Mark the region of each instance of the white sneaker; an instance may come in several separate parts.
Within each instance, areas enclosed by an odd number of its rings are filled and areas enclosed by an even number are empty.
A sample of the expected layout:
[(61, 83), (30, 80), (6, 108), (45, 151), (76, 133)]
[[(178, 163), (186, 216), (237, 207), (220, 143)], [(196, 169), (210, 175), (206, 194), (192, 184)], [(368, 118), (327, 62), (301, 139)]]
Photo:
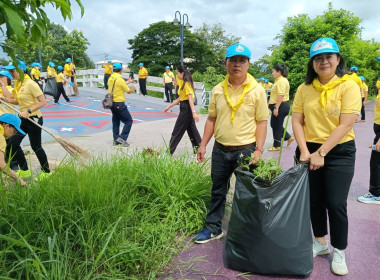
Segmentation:
[(360, 202), (370, 204), (380, 204), (380, 196), (375, 196), (370, 193), (368, 193), (361, 196), (360, 196), (356, 199)]
[(345, 255), (344, 251), (334, 248), (333, 255), (333, 259), (331, 265), (331, 270), (334, 274), (339, 275), (344, 275), (348, 274), (348, 269), (345, 260)]
[(327, 240), (326, 241), (326, 245), (322, 245), (319, 240), (315, 239), (313, 241), (313, 257), (317, 256), (318, 255), (322, 255), (329, 254), (330, 252), (330, 251)]

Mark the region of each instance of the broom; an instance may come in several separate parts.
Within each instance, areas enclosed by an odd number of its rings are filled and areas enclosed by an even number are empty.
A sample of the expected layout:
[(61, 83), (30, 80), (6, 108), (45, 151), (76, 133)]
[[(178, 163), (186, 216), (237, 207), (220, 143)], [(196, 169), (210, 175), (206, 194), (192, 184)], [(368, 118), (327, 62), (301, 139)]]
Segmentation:
[[(79, 96), (79, 91), (76, 78), (76, 73), (72, 73), (74, 74), (74, 83), (73, 90), (75, 94), (75, 96)], [(74, 64), (73, 54), (72, 57), (72, 63)]]
[[(79, 146), (71, 142), (64, 138), (59, 136), (52, 133), (32, 119), (28, 118), (28, 120), (43, 130), (54, 138), (68, 153), (81, 163), (85, 164), (86, 160), (92, 157), (91, 153)], [(12, 109), (19, 114), (21, 112), (6, 102), (2, 100), (1, 99), (1, 103)]]

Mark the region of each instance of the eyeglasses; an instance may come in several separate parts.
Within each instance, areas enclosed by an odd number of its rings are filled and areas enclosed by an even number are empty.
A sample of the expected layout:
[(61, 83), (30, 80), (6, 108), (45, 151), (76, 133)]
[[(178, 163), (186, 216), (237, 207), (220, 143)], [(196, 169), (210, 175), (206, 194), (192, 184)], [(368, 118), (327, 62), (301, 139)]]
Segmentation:
[(248, 62), (248, 59), (244, 58), (238, 58), (232, 57), (234, 58), (229, 58), (227, 59), (229, 63), (236, 64), (244, 64)]
[(333, 59), (337, 56), (333, 54), (327, 54), (325, 55), (319, 55), (314, 58), (314, 62), (319, 63), (323, 63), (326, 59), (329, 62), (333, 61)]

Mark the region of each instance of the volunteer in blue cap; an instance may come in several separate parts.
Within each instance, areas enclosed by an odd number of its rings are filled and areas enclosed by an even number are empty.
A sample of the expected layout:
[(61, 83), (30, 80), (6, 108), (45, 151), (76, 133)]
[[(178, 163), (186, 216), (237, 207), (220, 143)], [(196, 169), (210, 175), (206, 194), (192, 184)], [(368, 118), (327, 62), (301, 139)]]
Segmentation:
[[(13, 79), (11, 75), (8, 71), (4, 70), (2, 71), (0, 71), (0, 96), (12, 98), (11, 92), (13, 91), (12, 85), (11, 87), (12, 82), (12, 78)], [(3, 104), (0, 104), (0, 115), (1, 115), (5, 113), (14, 113), (15, 111), (7, 106)]]
[(359, 76), (362, 82), (361, 93), (362, 102), (361, 111), (361, 119), (356, 122), (365, 122), (365, 107), (367, 102), (368, 94), (368, 87), (366, 83), (365, 84), (365, 80), (364, 76)]
[(320, 38), (313, 43), (310, 49), (310, 59), (307, 65), (306, 82), (298, 87), (292, 107), (292, 122), (293, 130), (298, 146), (296, 150), (296, 157), (302, 162), (309, 162), (309, 181), (310, 189), (311, 221), (314, 235), (313, 250), (314, 256), (328, 254), (330, 250), (326, 238), (329, 227), (331, 244), (334, 248), (332, 257), (331, 270), (334, 274), (341, 275), (347, 274), (348, 270), (345, 260), (345, 250), (347, 246), (348, 229), (347, 206), (347, 199), (355, 167), (355, 135), (353, 129), (357, 117), (360, 113), (361, 103), (360, 88), (347, 73), (343, 57), (335, 40), (331, 38)]
[(16, 172), (15, 172), (9, 168), (5, 159), (5, 153), (7, 144), (6, 140), (10, 138), (17, 132), (21, 134), (25, 135), (25, 133), (20, 127), (21, 122), (20, 118), (13, 114), (9, 113), (5, 113), (0, 116), (0, 168), (4, 174), (8, 175), (12, 178), (19, 182), (22, 186), (26, 187), (26, 183), (18, 176)]
[(109, 60), (108, 59), (107, 64), (102, 65), (102, 68), (104, 68), (104, 89), (107, 90), (108, 90), (108, 82), (110, 75), (111, 77), (113, 67), (112, 60)]
[[(125, 103), (125, 92), (131, 94), (135, 89), (135, 85), (130, 87), (127, 85), (133, 82), (133, 77), (130, 77), (126, 82), (122, 77), (123, 67), (121, 63), (113, 63), (113, 73), (110, 77), (108, 81), (108, 91), (113, 94), (113, 105), (111, 109), (112, 114), (113, 134), (114, 145), (118, 145), (122, 147), (127, 147), (130, 145), (127, 141), (132, 126), (133, 120), (131, 116)], [(124, 124), (121, 134), (120, 131), (120, 121)]]
[(227, 48), (224, 65), (227, 71), (226, 79), (213, 88), (208, 117), (205, 125), (203, 137), (197, 156), (199, 162), (205, 162), (206, 146), (214, 135), (215, 141), (211, 161), (211, 175), (212, 179), (211, 202), (205, 221), (206, 227), (193, 238), (196, 243), (205, 243), (214, 239), (218, 239), (223, 236), (222, 221), (225, 211), (226, 196), (230, 185), (230, 178), (236, 168), (249, 156), (253, 159), (250, 163), (255, 164), (261, 157), (267, 130), (267, 121), (269, 113), (267, 104), (265, 91), (248, 72), (250, 64), (251, 53), (247, 46), (240, 44), (234, 44)]
[(42, 91), (43, 89), (43, 83), (40, 70), (41, 69), (41, 65), (39, 63), (35, 62), (32, 65), (31, 76), (32, 80), (36, 82), (39, 86)]
[(146, 80), (148, 75), (148, 71), (147, 70), (144, 66), (144, 62), (143, 64), (142, 62), (138, 64), (139, 68), (140, 68), (138, 73), (139, 77), (138, 80), (140, 89), (140, 93), (145, 96), (147, 95), (146, 84)]
[(363, 91), (364, 87), (360, 78), (357, 74), (359, 69), (357, 68), (359, 67), (353, 66), (350, 68), (350, 72), (347, 74), (351, 75), (351, 79), (355, 81), (359, 86), (361, 89), (361, 94)]
[(47, 71), (47, 78), (55, 78), (57, 74), (55, 68), (55, 63), (54, 63), (50, 61), (48, 64)]
[(72, 87), (73, 85), (73, 83), (69, 81), (69, 80), (65, 78), (63, 73), (64, 69), (62, 66), (58, 66), (57, 69), (58, 73), (56, 76), (57, 94), (54, 98), (54, 102), (55, 104), (59, 104), (59, 99), (61, 95), (63, 96), (67, 103), (71, 102), (66, 93), (64, 88), (63, 83), (69, 83)]
[[(74, 84), (75, 67), (74, 64), (73, 65), (71, 57), (66, 59), (66, 63), (64, 66), (64, 74), (66, 79), (71, 81)], [(68, 83), (65, 83), (64, 87), (65, 91), (68, 96), (75, 96), (72, 84)]]
[(175, 77), (169, 66), (166, 66), (165, 68), (165, 72), (163, 75), (163, 86), (165, 90), (166, 101), (164, 102), (173, 102), (173, 91), (172, 93), (173, 87), (173, 82), (175, 81)]
[[(45, 152), (41, 144), (41, 139), (42, 129), (28, 120), (29, 117), (41, 125), (43, 125), (43, 117), (40, 109), (46, 105), (46, 100), (39, 86), (31, 80), (26, 65), (23, 61), (19, 61), (18, 68), (24, 72), (24, 79), (22, 82), (18, 72), (12, 64), (6, 67), (10, 72), (14, 80), (16, 80), (14, 88), (12, 93), (12, 97), (0, 97), (0, 99), (12, 104), (19, 105), (21, 124), (21, 129), (28, 135), (32, 149), (36, 155), (41, 165), (42, 170), (36, 179), (39, 180), (48, 177), (50, 174), (50, 170), (48, 160)], [(20, 145), (25, 136), (20, 133), (16, 133), (13, 137), (9, 139), (6, 154), (6, 158), (12, 158), (16, 160), (20, 168), (17, 172), (20, 177), (32, 177), (32, 172), (29, 168), (24, 154)]]
[(283, 137), (285, 131), (285, 136), (284, 140), (287, 141), (287, 146), (291, 146), (290, 145), (294, 139), (285, 129), (283, 125), (285, 118), (289, 113), (290, 109), (289, 96), (290, 87), (289, 83), (287, 79), (288, 73), (287, 66), (283, 64), (276, 64), (272, 69), (272, 75), (275, 80), (270, 94), (269, 103), (269, 108), (272, 113), (270, 123), (273, 133), (273, 146), (267, 150), (270, 151), (276, 151), (280, 150), (282, 137)]
[(185, 66), (181, 65), (177, 67), (178, 89), (178, 93), (179, 97), (170, 104), (164, 108), (164, 112), (167, 112), (170, 108), (179, 104), (180, 111), (172, 133), (169, 143), (170, 153), (172, 156), (186, 131), (192, 144), (193, 150), (196, 153), (201, 142), (201, 138), (196, 126), (195, 122), (199, 122), (199, 117), (196, 112), (194, 103), (195, 95), (193, 83), (193, 79), (190, 70)]

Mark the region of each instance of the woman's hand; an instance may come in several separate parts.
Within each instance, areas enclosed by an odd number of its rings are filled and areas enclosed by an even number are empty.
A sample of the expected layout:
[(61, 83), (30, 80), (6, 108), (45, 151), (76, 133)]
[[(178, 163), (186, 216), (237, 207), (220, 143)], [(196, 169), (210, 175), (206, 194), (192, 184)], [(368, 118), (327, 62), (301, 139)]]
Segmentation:
[(20, 119), (21, 118), (27, 119), (29, 117), (29, 113), (26, 111), (22, 112), (19, 114)]
[(168, 106), (165, 107), (163, 111), (163, 112), (167, 112), (170, 108), (169, 104)]
[(273, 111), (273, 115), (276, 117), (278, 117), (278, 108), (275, 107)]
[(199, 117), (196, 112), (194, 112), (192, 113), (194, 121), (197, 122), (199, 121)]
[(324, 157), (321, 156), (318, 151), (316, 151), (310, 155), (310, 164), (309, 169), (312, 170), (316, 170), (324, 166)]
[(303, 152), (301, 152), (299, 161), (302, 162), (309, 162), (311, 157), (310, 153), (308, 152), (310, 151), (306, 151), (306, 152), (301, 153)]

